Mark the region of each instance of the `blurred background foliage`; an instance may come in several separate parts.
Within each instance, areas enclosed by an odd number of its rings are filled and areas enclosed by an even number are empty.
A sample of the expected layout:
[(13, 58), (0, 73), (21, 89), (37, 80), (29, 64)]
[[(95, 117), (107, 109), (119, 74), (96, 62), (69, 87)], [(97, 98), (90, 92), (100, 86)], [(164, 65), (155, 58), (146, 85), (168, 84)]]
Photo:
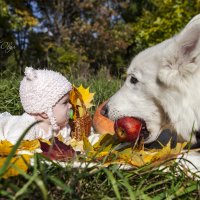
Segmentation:
[(0, 69), (1, 77), (7, 77), (11, 74), (19, 75), (23, 74), (25, 66), (32, 66), (36, 68), (46, 68), (56, 70), (73, 77), (89, 78), (98, 73), (104, 71), (107, 77), (111, 77), (115, 76), (119, 77), (123, 75), (132, 57), (145, 48), (156, 44), (172, 36), (180, 31), (194, 15), (198, 14), (200, 10), (200, 0), (97, 0), (31, 0), (0, 0)]

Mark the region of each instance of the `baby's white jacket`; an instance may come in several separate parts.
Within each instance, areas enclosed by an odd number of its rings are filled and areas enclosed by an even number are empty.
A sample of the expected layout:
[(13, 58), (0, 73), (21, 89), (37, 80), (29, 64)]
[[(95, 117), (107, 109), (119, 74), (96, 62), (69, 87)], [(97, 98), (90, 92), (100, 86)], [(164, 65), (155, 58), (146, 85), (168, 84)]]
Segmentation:
[[(3, 140), (7, 140), (13, 144), (17, 142), (19, 138), (24, 132), (29, 127), (36, 121), (34, 117), (26, 113), (23, 114), (19, 116), (14, 115), (14, 116), (7, 112), (5, 112), (0, 114), (0, 141)], [(47, 140), (48, 140), (53, 136), (53, 132), (52, 129), (49, 129), (48, 133), (47, 133), (36, 124), (28, 131), (24, 138), (24, 140), (32, 140), (41, 138)], [(66, 127), (61, 130), (60, 129), (59, 135), (60, 133), (65, 142), (69, 141), (71, 139), (70, 134), (71, 130), (68, 124)]]

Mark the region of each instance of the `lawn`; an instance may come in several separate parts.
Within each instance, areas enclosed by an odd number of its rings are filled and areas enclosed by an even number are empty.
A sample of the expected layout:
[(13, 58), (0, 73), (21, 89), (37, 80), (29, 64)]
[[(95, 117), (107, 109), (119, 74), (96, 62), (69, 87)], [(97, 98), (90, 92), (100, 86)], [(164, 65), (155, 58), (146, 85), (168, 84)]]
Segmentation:
[[(94, 200), (101, 199), (105, 200), (118, 199), (142, 199), (146, 200), (150, 199), (154, 199), (158, 200), (163, 199), (200, 199), (200, 184), (195, 174), (190, 173), (187, 169), (183, 170), (184, 162), (173, 162), (169, 165), (154, 168), (150, 165), (146, 165), (142, 167), (126, 170), (120, 169), (118, 165), (113, 165), (106, 168), (105, 167), (97, 168), (95, 167), (75, 168), (68, 164), (64, 167), (59, 163), (50, 163), (45, 162), (45, 158), (39, 154), (35, 154), (34, 159), (34, 165), (30, 166), (27, 174), (22, 172), (19, 176), (13, 177), (6, 179), (1, 178), (0, 185), (0, 199), (38, 199), (67, 200), (65, 199), (74, 200), (79, 199)], [(90, 91), (95, 93), (94, 106), (90, 111), (92, 115), (96, 107), (111, 96), (121, 86), (122, 81), (115, 79), (107, 80), (102, 76), (101, 76), (88, 80), (89, 81), (70, 79), (77, 87), (82, 83), (86, 87), (90, 87)], [(19, 79), (11, 77), (8, 79), (0, 79), (0, 112), (8, 111), (12, 114), (20, 114), (23, 112), (20, 104), (18, 92), (19, 84)]]

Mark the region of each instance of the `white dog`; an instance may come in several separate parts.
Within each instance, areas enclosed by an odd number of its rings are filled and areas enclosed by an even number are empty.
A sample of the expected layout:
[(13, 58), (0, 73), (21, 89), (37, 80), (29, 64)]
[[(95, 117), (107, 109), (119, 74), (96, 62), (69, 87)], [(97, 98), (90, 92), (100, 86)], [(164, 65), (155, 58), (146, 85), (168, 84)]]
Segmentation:
[(132, 61), (127, 72), (127, 78), (122, 88), (117, 93), (112, 96), (107, 104), (104, 108), (104, 111), (110, 119), (115, 120), (124, 116), (133, 116), (143, 120), (146, 128), (149, 133), (149, 137), (145, 139), (145, 143), (149, 143), (156, 140), (164, 129), (169, 128), (177, 133), (177, 138), (179, 142), (186, 141), (191, 141), (192, 145), (198, 143), (200, 128), (200, 15), (196, 15), (178, 35), (159, 44), (143, 51), (136, 56)]

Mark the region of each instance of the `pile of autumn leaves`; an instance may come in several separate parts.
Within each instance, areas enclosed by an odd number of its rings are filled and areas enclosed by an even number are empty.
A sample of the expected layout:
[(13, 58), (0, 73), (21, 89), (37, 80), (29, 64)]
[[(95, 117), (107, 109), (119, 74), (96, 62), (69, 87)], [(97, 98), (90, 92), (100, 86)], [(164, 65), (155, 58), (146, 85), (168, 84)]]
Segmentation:
[[(83, 162), (90, 162), (97, 163), (97, 167), (106, 167), (112, 164), (124, 165), (131, 167), (139, 167), (147, 164), (151, 164), (154, 166), (160, 164), (168, 159), (176, 158), (181, 152), (185, 145), (186, 144), (179, 144), (173, 149), (171, 149), (169, 144), (160, 150), (150, 150), (146, 151), (143, 145), (137, 145), (129, 143), (120, 143), (115, 135), (106, 134), (100, 136), (98, 141), (92, 145), (89, 141), (87, 137), (83, 136), (83, 140), (79, 141), (73, 138), (68, 144), (64, 143), (61, 137), (56, 137), (49, 141), (41, 140), (26, 141), (22, 140), (22, 141), (11, 158), (10, 159), (10, 155), (14, 147), (9, 141), (0, 141), (0, 171), (4, 166), (9, 158), (9, 163), (3, 173), (2, 177), (5, 178), (18, 175), (20, 171), (27, 172), (29, 166), (33, 157), (34, 153), (41, 153), (45, 157), (56, 162), (69, 162), (73, 163), (74, 161)], [(76, 89), (81, 95), (86, 108), (88, 109), (92, 106), (91, 102), (93, 99), (94, 93), (90, 93), (89, 88), (85, 89), (82, 85)], [(84, 115), (82, 106), (82, 102), (73, 102), (75, 100), (71, 98), (73, 104), (79, 105), (79, 110), (78, 111), (80, 116)], [(76, 152), (78, 148), (83, 156), (77, 156)]]
[[(54, 137), (49, 141), (40, 139), (29, 141), (22, 140), (20, 144), (17, 143), (15, 146), (6, 140), (0, 142), (0, 175), (4, 178), (8, 178), (9, 177), (18, 175), (20, 170), (24, 172), (28, 170), (29, 165), (35, 152), (40, 153), (48, 159), (58, 161), (67, 161), (73, 158), (75, 158), (76, 154), (74, 148), (80, 146), (82, 150), (82, 141), (77, 141), (73, 138), (70, 142), (70, 144), (65, 144), (63, 141), (65, 140), (59, 134), (58, 137)], [(91, 103), (93, 99), (94, 93), (90, 93), (89, 88), (85, 89), (82, 85), (76, 89), (75, 85), (74, 88), (71, 92), (70, 97), (71, 102), (77, 109), (77, 112), (75, 112), (74, 111), (73, 119), (77, 119), (77, 113), (78, 111), (78, 116), (81, 117), (85, 114), (85, 109), (89, 109), (92, 105)], [(77, 89), (82, 98), (81, 103), (79, 98), (75, 98)], [(84, 109), (82, 102), (84, 102)], [(6, 170), (5, 168), (6, 165)]]

